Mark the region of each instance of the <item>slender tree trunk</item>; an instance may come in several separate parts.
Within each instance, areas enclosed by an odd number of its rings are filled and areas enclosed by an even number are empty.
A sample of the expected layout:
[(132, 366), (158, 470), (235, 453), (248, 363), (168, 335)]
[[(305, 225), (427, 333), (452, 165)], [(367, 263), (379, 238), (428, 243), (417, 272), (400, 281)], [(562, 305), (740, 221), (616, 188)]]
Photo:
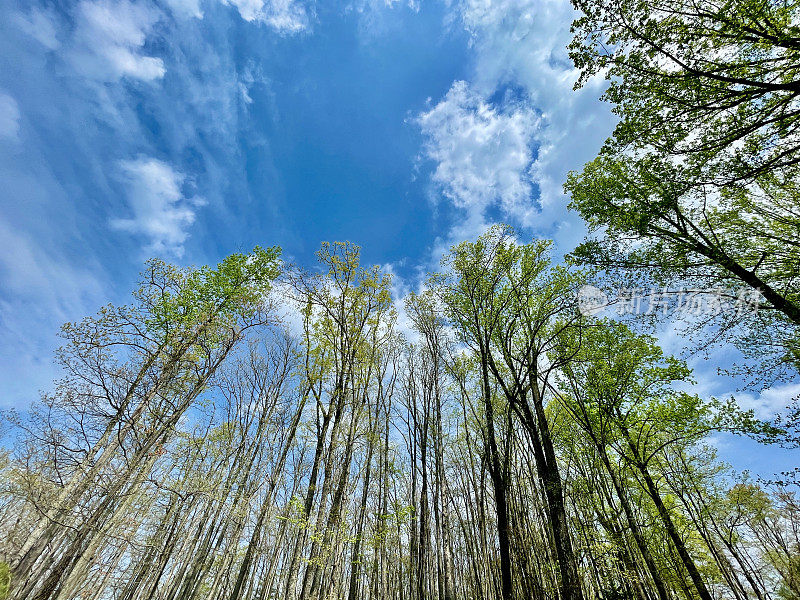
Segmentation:
[(510, 548), (507, 492), (505, 473), (501, 465), (497, 443), (495, 436), (494, 411), (492, 400), (492, 392), (489, 380), (489, 367), (486, 357), (487, 350), (482, 352), (481, 362), (482, 378), (482, 397), (486, 420), (486, 433), (489, 452), (489, 472), (492, 480), (497, 518), (497, 528), (500, 557), (501, 585), (501, 599), (506, 600), (512, 600), (513, 594)]
[(712, 600), (712, 597), (694, 561), (680, 536), (667, 508), (664, 504), (659, 491), (649, 471), (647, 464), (643, 461), (635, 442), (631, 437), (626, 427), (622, 424), (621, 429), (633, 456), (633, 463), (639, 472), (645, 484), (648, 495), (655, 505), (661, 521), (680, 558), (681, 562), (686, 569), (693, 584), (696, 589), (701, 600)]

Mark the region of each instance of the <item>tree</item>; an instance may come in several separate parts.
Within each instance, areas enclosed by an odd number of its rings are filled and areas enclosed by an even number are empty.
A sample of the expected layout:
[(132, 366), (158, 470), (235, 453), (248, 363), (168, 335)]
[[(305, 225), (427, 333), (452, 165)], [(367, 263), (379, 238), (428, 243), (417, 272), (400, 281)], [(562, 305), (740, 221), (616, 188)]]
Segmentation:
[[(77, 432), (76, 447), (62, 444), (54, 448), (69, 465), (66, 475), (60, 474), (32, 525), (31, 531), (12, 561), (12, 595), (47, 598), (68, 580), (74, 569), (83, 570), (93, 535), (126, 506), (125, 498), (147, 477), (161, 447), (170, 440), (177, 422), (208, 385), (215, 372), (247, 330), (267, 322), (268, 291), (278, 272), (278, 248), (257, 248), (250, 254), (233, 254), (215, 268), (180, 269), (157, 260), (150, 261), (134, 296), (137, 302), (134, 306), (106, 307), (96, 317), (63, 326), (62, 334), (66, 341), (57, 355), (66, 373), (54, 396), (45, 400), (48, 410), (59, 414), (65, 428)], [(44, 560), (46, 547), (62, 547), (60, 560)], [(56, 430), (58, 438), (64, 435), (64, 430)], [(46, 426), (44, 434), (52, 438)]]
[[(697, 396), (675, 389), (674, 383), (689, 380), (690, 372), (686, 365), (673, 357), (666, 357), (650, 337), (635, 334), (623, 325), (599, 321), (576, 335), (562, 336), (563, 345), (556, 353), (570, 355), (573, 359), (565, 363), (560, 379), (565, 391), (562, 402), (574, 416), (576, 421), (589, 436), (601, 458), (630, 521), (630, 510), (626, 508), (628, 493), (618, 481), (619, 476), (609, 456), (610, 448), (633, 470), (656, 509), (658, 517), (701, 599), (712, 600), (711, 592), (690, 550), (690, 545), (681, 533), (676, 518), (654, 473), (661, 461), (668, 460), (666, 452), (675, 447), (688, 448), (702, 439), (717, 427), (711, 407)], [(660, 596), (664, 597), (665, 589), (660, 575), (638, 533), (633, 532)]]
[[(405, 299), (413, 339), (398, 336), (389, 278), (377, 267), (361, 267), (359, 248), (349, 243), (322, 245), (320, 271), (284, 267), (283, 285), (274, 286), (278, 253), (233, 256), (216, 269), (177, 269), (154, 262), (132, 307), (108, 307), (98, 316), (65, 328), (68, 341), (62, 353), (69, 375), (29, 414), (10, 421), (15, 449), (0, 453), (0, 596), (9, 580), (11, 600), (149, 600), (263, 600), (280, 597), (448, 600), (593, 597), (645, 600), (721, 597), (754, 600), (796, 596), (799, 519), (796, 499), (785, 485), (759, 485), (735, 476), (701, 445), (710, 431), (736, 428), (760, 440), (792, 442), (729, 404), (705, 402), (692, 393), (688, 368), (624, 326), (582, 316), (575, 305), (586, 274), (550, 261), (547, 241), (518, 242), (510, 228), (496, 227), (477, 239), (455, 246), (428, 288)], [(272, 306), (280, 301), (288, 327), (278, 322)]]
[[(762, 311), (728, 310), (716, 324), (755, 356), (773, 349), (783, 367), (797, 368), (800, 307), (797, 267), (800, 258), (797, 178), (800, 166), (800, 8), (798, 2), (662, 0), (607, 2), (603, 0), (574, 0), (574, 6), (584, 14), (574, 22), (571, 55), (581, 74), (578, 86), (600, 72), (611, 81), (603, 98), (612, 103), (620, 121), (596, 158), (577, 173), (570, 173), (565, 188), (574, 207), (598, 235), (579, 246), (573, 254), (578, 260), (618, 272), (642, 275), (657, 286), (678, 285), (711, 294), (719, 287), (733, 306), (748, 293)], [(778, 376), (782, 370), (771, 364), (770, 372)]]
[[(371, 398), (374, 403), (384, 402), (382, 384), (386, 375), (388, 350), (393, 341), (394, 313), (389, 292), (390, 277), (381, 273), (379, 267), (365, 268), (360, 266), (360, 247), (350, 243), (323, 244), (317, 255), (326, 272), (314, 275), (301, 270), (289, 274), (289, 281), (295, 292), (294, 299), (302, 308), (305, 321), (306, 369), (307, 385), (316, 399), (317, 435), (314, 461), (303, 506), (303, 517), (309, 518), (316, 501), (318, 507), (314, 527), (319, 531), (312, 537), (307, 566), (300, 587), (300, 599), (315, 597), (319, 592), (325, 572), (323, 557), (332, 547), (339, 527), (360, 420)], [(306, 541), (305, 530), (297, 537), (286, 586), (286, 597), (295, 598), (302, 549)], [(344, 442), (344, 454), (337, 474), (335, 467), (336, 448)], [(345, 440), (338, 439), (348, 414), (350, 419)], [(322, 487), (317, 495), (317, 479), (322, 474)]]
[[(536, 241), (524, 245), (515, 243), (511, 228), (499, 226), (491, 229), (474, 243), (464, 242), (456, 246), (442, 263), (451, 270), (438, 279), (441, 296), (451, 319), (465, 342), (470, 346), (481, 366), (491, 466), (498, 512), (498, 533), (501, 539), (501, 560), (506, 549), (507, 507), (503, 506), (506, 494), (509, 455), (505, 454), (502, 466), (493, 437), (494, 410), (491, 397), (490, 377), (496, 381), (508, 404), (509, 410), (518, 415), (533, 447), (537, 471), (544, 494), (553, 543), (560, 573), (560, 592), (566, 600), (582, 598), (582, 593), (568, 528), (566, 511), (558, 465), (545, 412), (545, 399), (551, 377), (561, 365), (547, 357), (560, 332), (582, 319), (576, 305), (577, 292), (583, 277), (560, 268), (551, 268), (548, 255), (549, 243)], [(510, 594), (511, 582), (504, 579), (504, 593)], [(510, 580), (510, 564), (505, 574)]]

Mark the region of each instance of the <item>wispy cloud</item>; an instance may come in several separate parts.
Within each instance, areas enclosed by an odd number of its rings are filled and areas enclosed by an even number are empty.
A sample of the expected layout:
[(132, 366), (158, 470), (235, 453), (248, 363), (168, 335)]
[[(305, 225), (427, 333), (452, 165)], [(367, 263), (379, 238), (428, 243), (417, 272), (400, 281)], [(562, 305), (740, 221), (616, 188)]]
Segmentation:
[(133, 214), (133, 218), (118, 218), (111, 221), (111, 227), (144, 237), (147, 241), (143, 251), (149, 254), (169, 254), (179, 257), (183, 255), (183, 245), (188, 236), (188, 229), (195, 219), (195, 208), (202, 205), (203, 201), (197, 198), (187, 199), (182, 192), (181, 187), (185, 179), (184, 175), (174, 170), (170, 165), (156, 159), (143, 157), (135, 160), (123, 161), (119, 163), (122, 178), (127, 188), (129, 207)]
[(75, 28), (68, 53), (69, 59), (76, 71), (86, 77), (100, 81), (112, 81), (125, 76), (149, 82), (163, 77), (165, 70), (163, 59), (145, 54), (144, 48), (147, 37), (160, 17), (160, 12), (151, 6), (126, 0), (83, 0), (77, 7)]
[(0, 247), (0, 334), (3, 341), (0, 348), (0, 407), (23, 406), (37, 399), (36, 389), (46, 389), (59, 372), (52, 362), (52, 352), (57, 343), (56, 333), (63, 322), (76, 319), (93, 310), (107, 299), (108, 289), (101, 285), (96, 266), (88, 256), (82, 264), (76, 264), (67, 256), (52, 248), (45, 250), (40, 241), (21, 231), (0, 217), (0, 237), (4, 242)]
[(242, 18), (248, 21), (256, 21), (264, 23), (280, 32), (287, 33), (296, 33), (307, 28), (309, 23), (309, 19), (306, 8), (295, 0), (224, 0), (237, 8)]
[[(222, 3), (235, 7), (242, 18), (247, 21), (265, 24), (280, 33), (291, 34), (300, 32), (308, 28), (310, 22), (308, 11), (298, 0), (216, 0)], [(176, 17), (202, 19), (204, 15), (201, 0), (163, 0)], [(207, 0), (211, 2), (215, 0)]]
[(55, 16), (50, 10), (37, 7), (32, 7), (28, 13), (17, 13), (12, 16), (12, 21), (16, 24), (19, 29), (35, 39), (48, 50), (56, 50), (59, 46), (57, 20)]
[(199, 19), (203, 17), (203, 13), (200, 0), (165, 0), (167, 4), (175, 15), (182, 17), (191, 17)]
[(361, 33), (367, 35), (367, 39), (372, 39), (376, 36), (380, 36), (397, 23), (398, 15), (395, 9), (404, 8), (416, 14), (420, 11), (420, 0), (352, 0), (344, 4), (343, 10), (346, 14), (353, 13), (358, 15)]
[(0, 138), (4, 138), (12, 140), (17, 139), (19, 132), (19, 126), (20, 114), (19, 107), (14, 98), (0, 90)]

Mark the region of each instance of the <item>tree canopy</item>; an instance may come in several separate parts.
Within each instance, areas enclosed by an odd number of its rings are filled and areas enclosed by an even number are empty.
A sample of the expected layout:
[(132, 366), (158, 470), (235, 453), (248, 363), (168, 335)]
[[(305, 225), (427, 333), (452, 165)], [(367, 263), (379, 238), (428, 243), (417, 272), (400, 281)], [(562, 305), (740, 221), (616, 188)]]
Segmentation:
[(800, 222), (797, 182), (800, 132), (800, 5), (796, 2), (698, 2), (694, 1), (614, 2), (575, 0), (574, 5), (584, 14), (574, 22), (570, 54), (581, 74), (578, 85), (599, 74), (610, 80), (604, 97), (620, 120), (598, 155), (579, 172), (570, 173), (565, 186), (572, 204), (596, 234), (572, 253), (581, 262), (599, 265), (612, 273), (635, 274), (658, 286), (674, 286), (710, 294), (719, 288), (733, 305), (744, 289), (758, 294), (760, 311), (739, 311), (733, 319), (718, 320), (716, 326), (745, 349), (753, 343), (772, 346), (770, 373), (780, 374), (782, 364), (796, 372), (800, 305), (797, 274)]

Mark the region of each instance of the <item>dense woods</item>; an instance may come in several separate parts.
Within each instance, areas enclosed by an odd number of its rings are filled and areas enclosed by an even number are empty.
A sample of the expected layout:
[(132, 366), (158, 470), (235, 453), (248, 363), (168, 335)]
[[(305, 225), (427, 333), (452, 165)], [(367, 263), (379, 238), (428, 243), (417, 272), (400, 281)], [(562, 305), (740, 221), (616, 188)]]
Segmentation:
[(12, 598), (260, 598), (741, 598), (797, 598), (800, 507), (790, 487), (764, 486), (733, 473), (715, 458), (707, 438), (718, 430), (784, 438), (785, 430), (762, 424), (728, 404), (705, 400), (674, 385), (691, 379), (683, 361), (664, 355), (652, 339), (621, 324), (580, 314), (577, 291), (587, 275), (551, 261), (547, 242), (518, 243), (509, 227), (494, 227), (478, 240), (455, 245), (422, 293), (408, 295), (404, 309), (410, 329), (401, 335), (387, 274), (361, 265), (359, 248), (349, 243), (324, 244), (319, 253), (320, 271), (281, 265), (276, 248), (229, 257), (215, 269), (180, 269), (152, 260), (129, 307), (107, 307), (95, 316), (64, 327), (60, 357), (66, 376), (29, 416), (16, 418), (15, 451), (4, 455), (2, 474), (2, 553)]
[(595, 161), (570, 176), (565, 189), (594, 232), (564, 263), (554, 259), (550, 243), (496, 224), (478, 238), (454, 245), (417, 291), (398, 302), (386, 271), (362, 264), (359, 247), (349, 242), (323, 243), (313, 268), (284, 263), (277, 246), (231, 256), (214, 267), (182, 268), (157, 260), (148, 261), (130, 305), (103, 307), (96, 315), (64, 326), (57, 359), (65, 376), (27, 412), (5, 414), (0, 470), (0, 597), (16, 600), (310, 600), (325, 599), (800, 600), (800, 504), (795, 477), (766, 483), (735, 472), (715, 456), (714, 435), (745, 435), (764, 443), (797, 447), (798, 411), (768, 424), (730, 400), (699, 396), (686, 360), (666, 354), (633, 315), (623, 321), (581, 310), (581, 292), (589, 283), (603, 289), (641, 281), (708, 293), (722, 285), (732, 300), (740, 287), (759, 293), (758, 310), (698, 314), (690, 325), (709, 343), (740, 345), (746, 378), (764, 383), (795, 376), (798, 362), (798, 230), (797, 190), (800, 35), (795, 4), (762, 0), (735, 2), (574, 0), (583, 15), (575, 24), (572, 56), (583, 78), (606, 74), (620, 124)]

